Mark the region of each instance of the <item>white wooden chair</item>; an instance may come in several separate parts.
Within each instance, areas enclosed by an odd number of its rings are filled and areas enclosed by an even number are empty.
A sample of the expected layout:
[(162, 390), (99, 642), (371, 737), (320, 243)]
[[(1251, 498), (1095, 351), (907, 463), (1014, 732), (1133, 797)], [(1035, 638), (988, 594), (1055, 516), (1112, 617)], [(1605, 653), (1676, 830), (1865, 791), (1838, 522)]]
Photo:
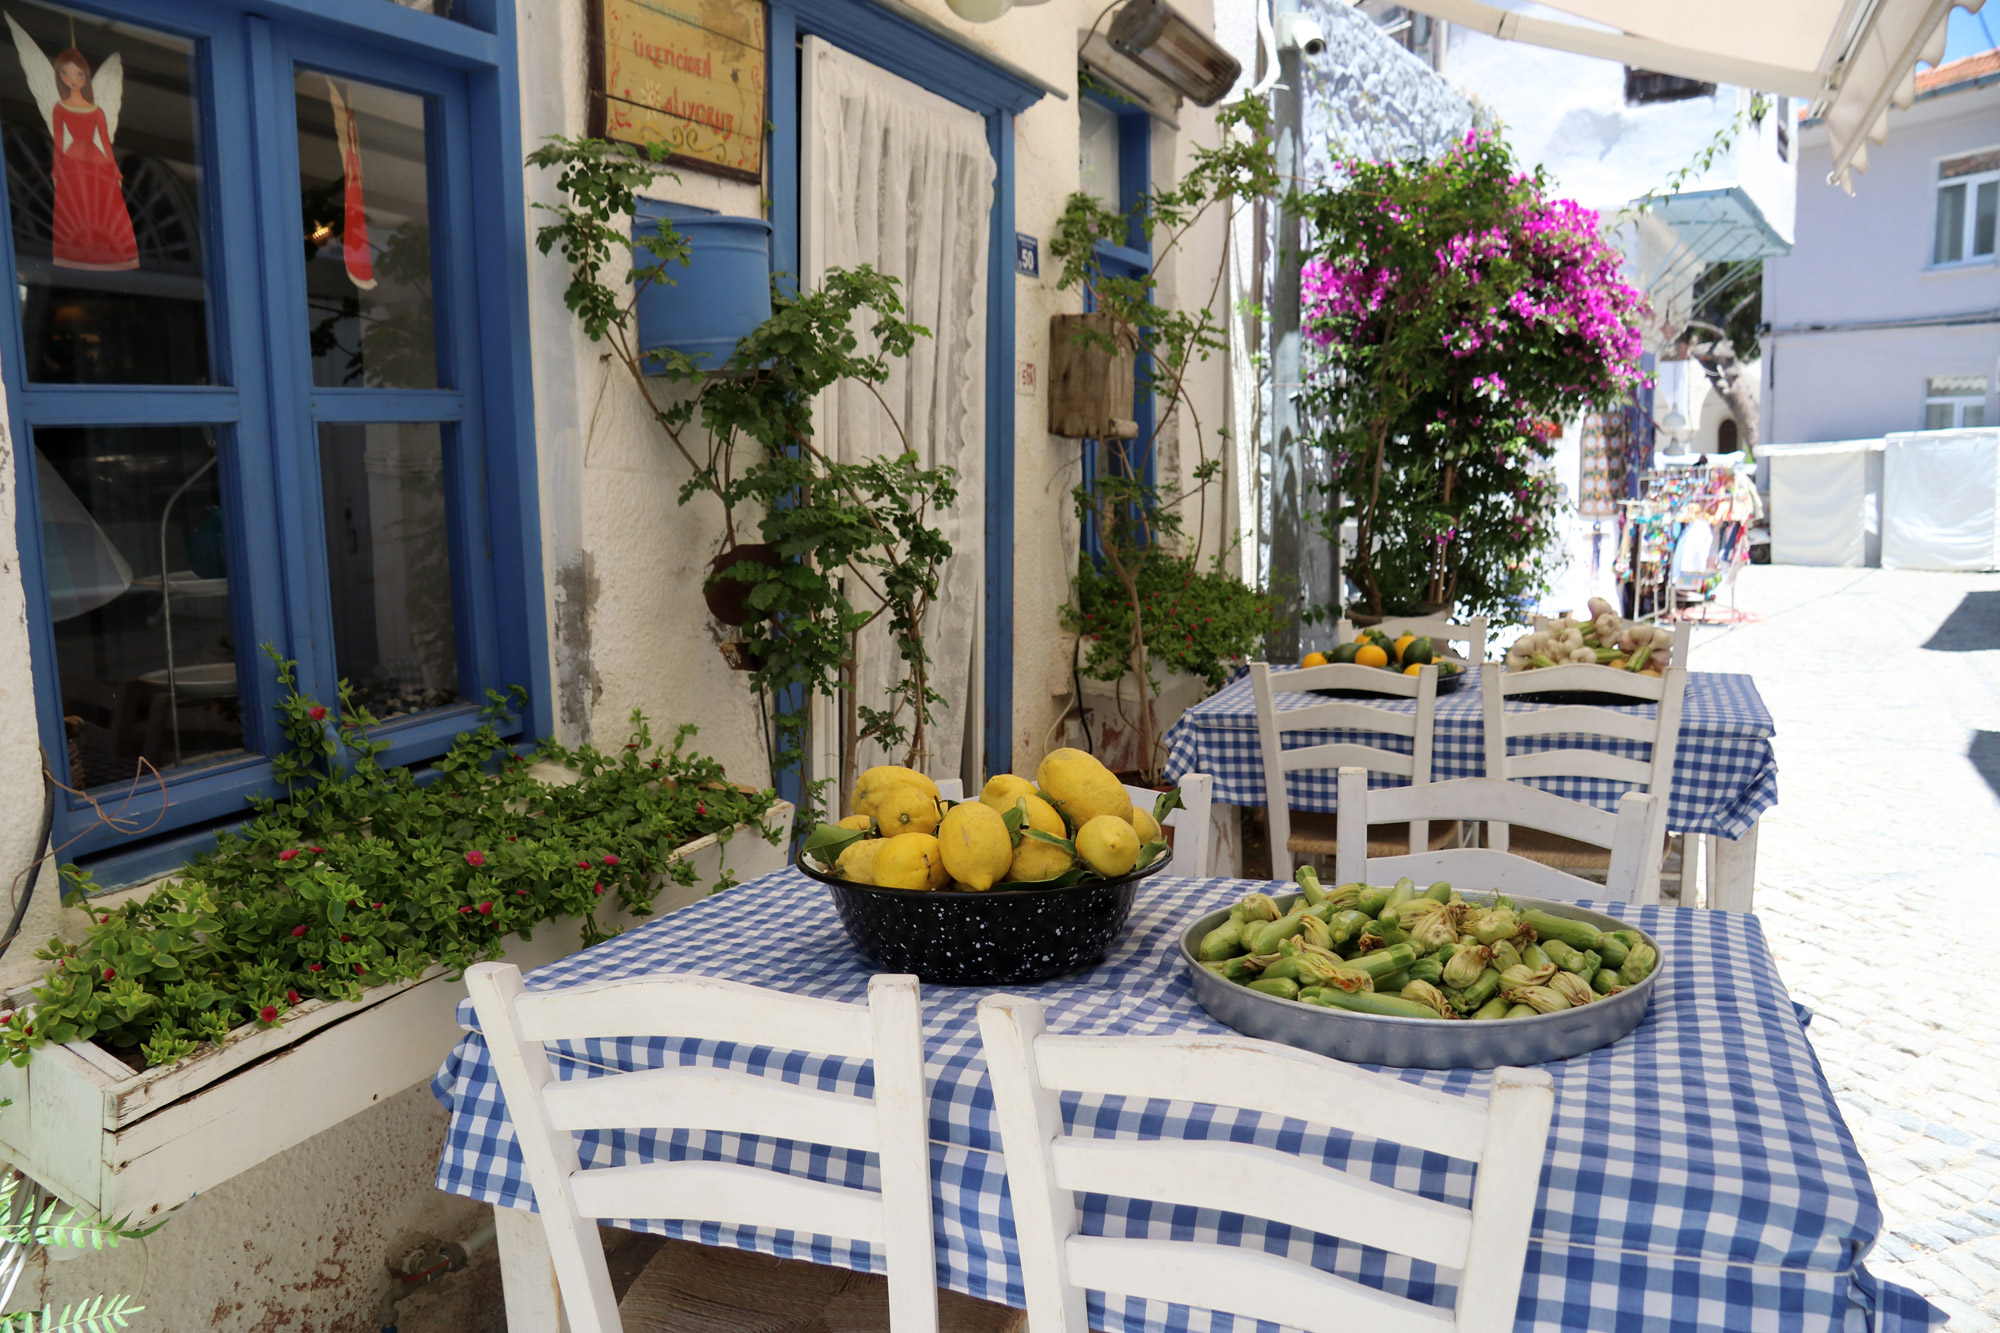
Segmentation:
[[(1393, 641), (1406, 632), (1432, 638), (1434, 645), (1457, 644), (1467, 645), (1462, 660), (1475, 668), (1486, 659), (1488, 623), (1484, 617), (1475, 617), (1463, 622), (1454, 622), (1445, 617), (1413, 618), (1385, 618), (1376, 626)], [(1336, 643), (1352, 642), (1359, 631), (1350, 621), (1343, 619), (1337, 623)]]
[[(622, 1333), (623, 1324), (594, 1220), (608, 1218), (681, 1218), (865, 1240), (885, 1251), (887, 1324), (897, 1333), (937, 1333), (940, 1324), (930, 1193), (928, 1114), (917, 978), (905, 975), (876, 975), (865, 1008), (699, 976), (661, 975), (546, 991), (526, 991), (518, 967), (482, 962), (466, 970), (466, 981), (518, 1139), (571, 1333)], [(727, 1069), (678, 1066), (557, 1081), (543, 1043), (630, 1037), (698, 1038), (817, 1052), (873, 1062), (874, 1097), (856, 1097)], [(880, 1154), (880, 1192), (806, 1180), (748, 1164), (687, 1160), (582, 1169), (573, 1133), (598, 1128), (707, 1130), (769, 1136)], [(816, 1302), (835, 1294), (864, 1303), (883, 1280), (854, 1274), (810, 1293)], [(761, 1327), (726, 1309), (675, 1321), (679, 1329)], [(947, 1294), (946, 1309), (992, 1306)], [(661, 1252), (684, 1258), (693, 1251), (683, 1245)], [(967, 1322), (946, 1317), (946, 1330)]]
[[(1010, 995), (982, 999), (978, 1012), (1020, 1245), (1029, 1323), (1035, 1333), (1086, 1333), (1086, 1290), (1188, 1305), (1323, 1333), (1365, 1328), (1501, 1333), (1512, 1330), (1553, 1107), (1552, 1079), (1543, 1070), (1497, 1068), (1488, 1099), (1452, 1096), (1280, 1045), (1234, 1037), (1075, 1037), (1046, 1034), (1040, 1004)], [(1292, 1117), (1479, 1163), (1470, 1209), (1437, 1202), (1271, 1148), (1224, 1141), (1097, 1139), (1066, 1134), (1057, 1097), (1068, 1091), (1212, 1103)], [(1450, 1310), (1420, 1304), (1258, 1249), (1208, 1243), (1079, 1235), (1076, 1193), (1099, 1193), (1256, 1216), (1461, 1270), (1456, 1306)]]
[[(1206, 879), (1210, 874), (1210, 817), (1214, 779), (1210, 775), (1190, 773), (1182, 776), (1178, 783), (1182, 801), (1181, 808), (1170, 813), (1163, 822), (1163, 827), (1173, 829), (1173, 858), (1168, 874)], [(1150, 813), (1160, 793), (1150, 788), (1127, 785), (1125, 789), (1135, 806)]]
[[(1366, 770), (1346, 767), (1339, 774), (1338, 802), (1343, 849), (1336, 861), (1335, 882), (1388, 883), (1405, 875), (1421, 884), (1447, 879), (1468, 895), (1478, 891), (1516, 892), (1573, 901), (1584, 898), (1634, 902), (1642, 891), (1653, 812), (1661, 797), (1634, 792), (1625, 793), (1615, 814), (1524, 785), (1488, 778), (1454, 779), (1415, 787), (1368, 790)], [(1368, 824), (1417, 818), (1500, 823), (1547, 830), (1608, 852), (1607, 882), (1600, 885), (1555, 867), (1511, 852), (1481, 847), (1449, 848), (1400, 856), (1378, 857), (1361, 852)]]
[[(1437, 678), (1436, 667), (1427, 665), (1417, 676), (1398, 675), (1376, 668), (1337, 664), (1288, 671), (1276, 679), (1276, 687), (1288, 692), (1360, 687), (1415, 700), (1415, 712), (1402, 712), (1356, 700), (1336, 699), (1279, 714), (1274, 703), (1274, 680), (1267, 663), (1249, 663), (1257, 715), (1273, 878), (1290, 879), (1296, 855), (1333, 856), (1339, 852), (1336, 816), (1329, 812), (1295, 811), (1290, 808), (1284, 775), (1303, 770), (1333, 770), (1350, 764), (1408, 779), (1413, 786), (1428, 783), (1431, 776)], [(1368, 830), (1370, 855), (1398, 855), (1416, 847), (1444, 847), (1456, 840), (1456, 826), (1446, 826), (1433, 837), (1424, 821), (1414, 821), (1402, 828), (1382, 824)], [(1282, 731), (1356, 730), (1411, 738), (1411, 753), (1359, 742), (1334, 742), (1293, 749), (1283, 748)]]
[[(1656, 902), (1666, 835), (1666, 823), (1688, 672), (1675, 665), (1659, 677), (1578, 665), (1506, 673), (1497, 663), (1482, 667), (1484, 776), (1506, 780), (1576, 777), (1624, 782), (1657, 797), (1648, 831), (1647, 868), (1638, 901)], [(1486, 845), (1559, 867), (1603, 872), (1609, 869), (1610, 857), (1606, 849), (1533, 828), (1513, 837), (1506, 823), (1487, 823)], [(1532, 699), (1538, 693), (1579, 690), (1614, 694), (1657, 705), (1651, 719), (1611, 707), (1583, 705), (1507, 710), (1509, 699)], [(1566, 734), (1650, 743), (1649, 758), (1636, 760), (1586, 746), (1510, 753), (1510, 741)]]

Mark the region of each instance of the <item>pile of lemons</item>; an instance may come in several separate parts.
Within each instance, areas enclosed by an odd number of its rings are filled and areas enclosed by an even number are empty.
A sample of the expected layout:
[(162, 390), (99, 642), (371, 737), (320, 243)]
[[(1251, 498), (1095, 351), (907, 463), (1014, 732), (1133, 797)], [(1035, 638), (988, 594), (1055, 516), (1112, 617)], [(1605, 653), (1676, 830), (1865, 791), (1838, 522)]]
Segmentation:
[(866, 770), (855, 784), (851, 813), (808, 840), (807, 852), (831, 853), (834, 875), (846, 881), (886, 888), (987, 890), (997, 885), (1027, 885), (1060, 880), (1076, 871), (1112, 879), (1151, 863), (1167, 851), (1155, 813), (1135, 807), (1120, 780), (1092, 755), (1071, 747), (1050, 752), (1037, 767), (1035, 782), (1009, 773), (990, 777), (976, 799), (946, 804), (932, 779), (908, 767), (885, 765)]

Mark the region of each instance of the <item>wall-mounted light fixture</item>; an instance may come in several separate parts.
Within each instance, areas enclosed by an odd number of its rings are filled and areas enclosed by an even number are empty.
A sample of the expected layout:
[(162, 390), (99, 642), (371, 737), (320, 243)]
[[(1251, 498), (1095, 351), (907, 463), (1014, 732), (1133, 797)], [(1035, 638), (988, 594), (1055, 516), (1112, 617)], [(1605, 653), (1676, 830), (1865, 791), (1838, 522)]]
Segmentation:
[(1239, 61), (1163, 0), (1127, 0), (1112, 17), (1107, 36), (1113, 48), (1202, 107), (1213, 105), (1235, 84), (1242, 70)]

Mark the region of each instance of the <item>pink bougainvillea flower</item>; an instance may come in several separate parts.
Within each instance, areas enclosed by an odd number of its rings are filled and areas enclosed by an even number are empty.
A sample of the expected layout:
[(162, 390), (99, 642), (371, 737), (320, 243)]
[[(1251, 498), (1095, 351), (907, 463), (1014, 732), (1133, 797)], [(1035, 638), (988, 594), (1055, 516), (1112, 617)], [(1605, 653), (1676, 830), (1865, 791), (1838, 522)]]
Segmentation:
[(278, 1016), (278, 1011), (275, 1006), (267, 1005), (259, 1010), (259, 1020), (265, 1023), (274, 1023)]
[(299, 849), (293, 848), (281, 851), (278, 855), (278, 859), (282, 862), (288, 862), (296, 858), (300, 853)]
[(308, 710), (308, 714), (311, 719), (315, 721), (323, 721), (328, 714), (328, 710), (323, 706), (316, 705)]
[(308, 926), (302, 923), (294, 927), (290, 933), (295, 937), (304, 937), (308, 932)]
[(477, 849), (466, 852), (464, 858), (468, 865), (476, 868), (484, 865), (486, 860), (485, 853)]

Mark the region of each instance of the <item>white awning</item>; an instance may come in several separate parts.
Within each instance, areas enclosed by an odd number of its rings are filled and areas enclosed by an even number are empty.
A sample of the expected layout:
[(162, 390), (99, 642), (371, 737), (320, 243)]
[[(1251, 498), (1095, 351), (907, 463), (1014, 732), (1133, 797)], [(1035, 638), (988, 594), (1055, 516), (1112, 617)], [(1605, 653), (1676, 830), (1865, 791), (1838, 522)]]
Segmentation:
[(1867, 170), (1867, 140), (1884, 141), (1889, 109), (1909, 107), (1915, 96), (1914, 67), (1919, 60), (1936, 64), (1945, 49), (1947, 16), (1954, 6), (1977, 12), (1984, 0), (1680, 0), (1547, 0), (1554, 6), (1600, 27), (1536, 18), (1471, 0), (1402, 0), (1407, 7), (1492, 36), (1601, 57), (1646, 70), (1800, 98), (1828, 130), (1833, 166), (1829, 179), (1852, 191), (1851, 172)]

